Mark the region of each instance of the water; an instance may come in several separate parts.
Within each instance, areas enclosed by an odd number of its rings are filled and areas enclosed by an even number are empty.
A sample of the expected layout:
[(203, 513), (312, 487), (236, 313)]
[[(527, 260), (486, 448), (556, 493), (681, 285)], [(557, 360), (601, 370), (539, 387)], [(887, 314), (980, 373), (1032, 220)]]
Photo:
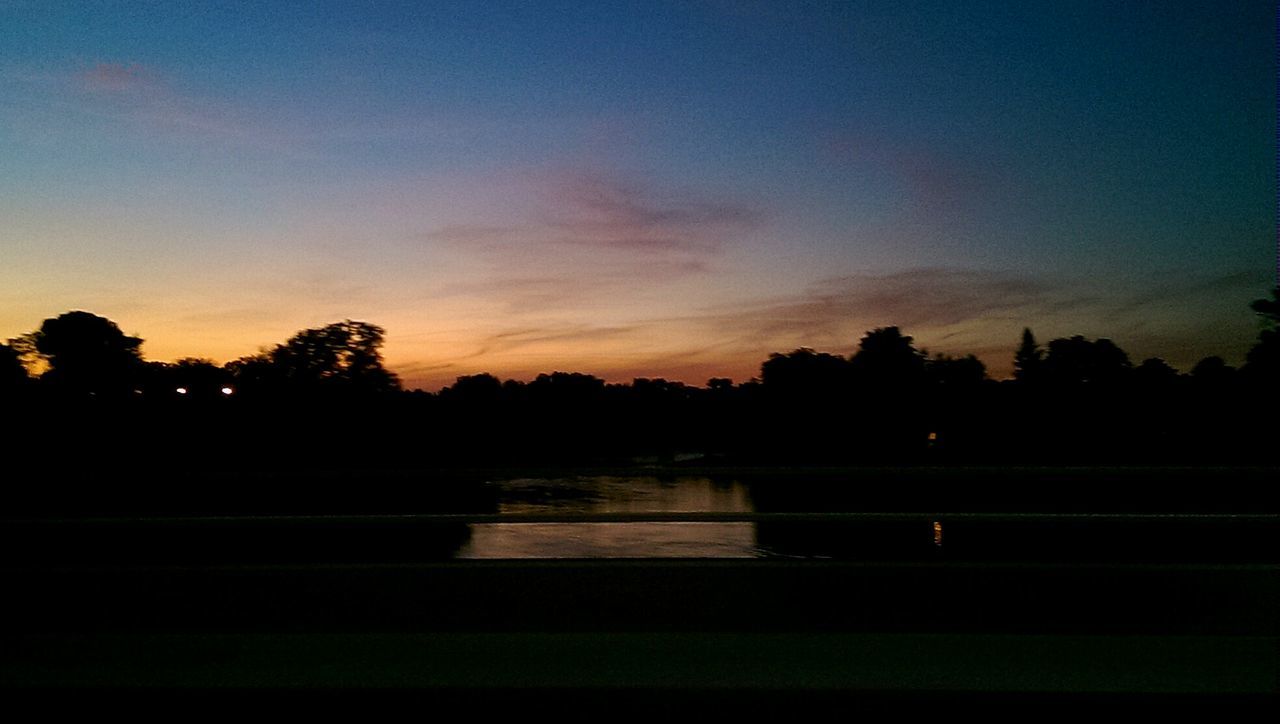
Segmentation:
[[(524, 523), (473, 523), (470, 538), (455, 554), (459, 559), (555, 558), (749, 558), (770, 556), (770, 551), (757, 545), (755, 524), (748, 522), (532, 522)], [(754, 507), (747, 487), (738, 481), (717, 481), (703, 477), (680, 477), (676, 478), (591, 476), (550, 479), (515, 479), (485, 483), (496, 488), (499, 515), (542, 515), (587, 516), (668, 513), (753, 513)]]
[[(1273, 562), (1280, 558), (1273, 541), (1280, 537), (1280, 518), (1273, 514), (1173, 512), (1050, 512), (1022, 509), (934, 508), (934, 512), (895, 512), (877, 505), (873, 495), (888, 490), (899, 496), (896, 504), (917, 511), (939, 505), (954, 505), (958, 491), (950, 491), (950, 498), (913, 489), (908, 483), (836, 481), (807, 489), (791, 481), (744, 481), (703, 477), (587, 476), (546, 479), (523, 478), (487, 482), (497, 504), (497, 520), (471, 521), (468, 535), (451, 554), (460, 559), (627, 558), (768, 558), (919, 562), (961, 561), (1146, 563)], [(980, 482), (963, 485), (961, 491), (981, 489)]]
[[(1102, 479), (1093, 486), (1108, 492), (1085, 497), (1081, 481), (1054, 485), (1030, 476), (995, 486), (983, 474), (963, 472), (931, 486), (897, 474), (827, 477), (585, 476), (461, 481), (442, 506), (440, 489), (413, 481), (394, 481), (380, 490), (415, 494), (422, 505), (382, 502), (378, 510), (343, 512), (336, 510), (234, 513), (230, 515), (125, 516), (14, 519), (0, 527), (0, 561), (26, 566), (163, 564), (168, 565), (394, 564), (453, 559), (730, 559), (775, 558), (883, 563), (996, 562), (1020, 564), (1272, 564), (1280, 562), (1280, 516), (1264, 505), (1206, 512), (1168, 505), (1168, 486)], [(1133, 505), (1141, 496), (1148, 508)]]

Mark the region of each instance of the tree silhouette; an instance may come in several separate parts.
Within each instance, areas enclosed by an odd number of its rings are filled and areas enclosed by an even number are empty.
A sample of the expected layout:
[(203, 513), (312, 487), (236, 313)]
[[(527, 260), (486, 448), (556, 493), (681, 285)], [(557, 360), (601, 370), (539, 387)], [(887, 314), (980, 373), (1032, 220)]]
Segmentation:
[(1120, 382), (1133, 367), (1126, 353), (1110, 340), (1103, 337), (1093, 342), (1079, 335), (1068, 338), (1061, 338), (1050, 341), (1043, 363), (1044, 372), (1049, 381), (1059, 385), (1073, 385), (1085, 383), (1098, 384), (1112, 384)]
[(232, 384), (233, 378), (229, 369), (218, 365), (211, 360), (196, 358), (183, 358), (173, 363), (149, 362), (145, 364), (143, 389), (148, 395), (170, 397), (175, 395), (189, 399), (215, 399), (227, 396), (224, 391), (233, 392)]
[(45, 321), (31, 337), (36, 352), (49, 363), (49, 368), (40, 379), (63, 392), (74, 395), (122, 395), (131, 392), (142, 365), (139, 349), (143, 339), (124, 335), (113, 321), (83, 311), (73, 311)]
[(591, 375), (579, 373), (569, 373), (557, 371), (550, 374), (540, 374), (526, 386), (531, 399), (540, 404), (551, 402), (568, 405), (581, 405), (598, 402), (602, 397), (605, 386), (604, 380)]
[(225, 368), (231, 376), (238, 391), (250, 396), (278, 394), (285, 390), (287, 383), (286, 373), (274, 364), (269, 351), (264, 351), (258, 354), (244, 357), (226, 363)]
[(1175, 383), (1179, 378), (1179, 372), (1162, 359), (1153, 357), (1143, 360), (1141, 364), (1134, 369), (1134, 379), (1137, 384), (1148, 387), (1166, 386)]
[(1236, 369), (1226, 364), (1223, 358), (1215, 355), (1203, 358), (1194, 365), (1190, 373), (1192, 380), (1201, 385), (1209, 385), (1214, 386), (1228, 383), (1235, 377)]
[(1030, 328), (1024, 328), (1020, 345), (1015, 354), (1013, 370), (1014, 379), (1020, 382), (1027, 383), (1038, 381), (1042, 375), (1044, 352), (1038, 345)]
[[(431, 456), (443, 464), (649, 460), (674, 461), (679, 451), (742, 464), (831, 464), (990, 461), (1262, 461), (1277, 426), (1257, 385), (1278, 379), (1275, 354), (1280, 341), (1280, 289), (1251, 305), (1267, 325), (1239, 374), (1219, 357), (1206, 357), (1186, 376), (1154, 356), (1135, 367), (1121, 348), (1108, 339), (1059, 338), (1042, 347), (1027, 327), (1014, 358), (1014, 384), (992, 381), (977, 356), (930, 356), (896, 326), (869, 330), (850, 358), (802, 348), (764, 360), (759, 378), (736, 385), (727, 378), (711, 378), (704, 389), (661, 378), (637, 378), (623, 385), (580, 373), (554, 372), (525, 383), (484, 374), (464, 376), (438, 393), (400, 393), (399, 380), (382, 365), (383, 329), (352, 320), (300, 331), (283, 343), (220, 367), (208, 360), (189, 358), (170, 363), (142, 361), (139, 338), (126, 336), (112, 321), (80, 310), (46, 320), (40, 329), (0, 345), (0, 391), (6, 404), (46, 423), (63, 423), (70, 405), (42, 403), (62, 397), (96, 397), (98, 402), (74, 410), (82, 422), (79, 441), (104, 454), (127, 441), (147, 446), (144, 454), (190, 464), (207, 456), (206, 441), (224, 435), (225, 460), (344, 467), (368, 460), (348, 451), (378, 449), (406, 460), (421, 453), (420, 440), (434, 440)], [(23, 382), (43, 368), (39, 384)]]
[(926, 361), (927, 378), (933, 384), (948, 388), (970, 388), (978, 386), (986, 379), (986, 369), (984, 364), (975, 356), (971, 354), (963, 357), (953, 357), (946, 355), (939, 355)]
[(458, 377), (453, 385), (440, 390), (440, 399), (455, 401), (462, 404), (468, 404), (491, 405), (497, 403), (503, 395), (503, 386), (500, 380), (492, 374), (482, 373), (481, 374)]
[(1250, 379), (1272, 383), (1280, 383), (1280, 285), (1271, 291), (1272, 298), (1256, 300), (1250, 304), (1253, 311), (1260, 315), (1269, 326), (1260, 332), (1258, 342), (1249, 350), (1242, 370)]
[(384, 367), (380, 350), (385, 334), (383, 328), (361, 321), (346, 320), (326, 326), (300, 331), (286, 342), (267, 352), (238, 360), (229, 365), (238, 383), (248, 390), (324, 391), (363, 394), (394, 392), (400, 389), (399, 379)]
[(786, 354), (773, 353), (761, 366), (761, 379), (765, 389), (773, 396), (781, 395), (803, 397), (810, 397), (814, 395), (829, 395), (844, 388), (849, 374), (849, 362), (840, 356), (817, 352), (808, 348), (801, 348)]
[(29, 378), (18, 351), (11, 346), (0, 344), (0, 395), (18, 390), (28, 382)]
[(1269, 320), (1273, 328), (1280, 327), (1280, 285), (1271, 290), (1272, 299), (1262, 299), (1256, 300), (1251, 303), (1251, 309), (1268, 320)]
[(863, 383), (897, 385), (917, 383), (923, 379), (926, 356), (913, 346), (913, 338), (902, 334), (897, 326), (873, 329), (860, 340), (858, 350), (849, 362), (857, 379)]

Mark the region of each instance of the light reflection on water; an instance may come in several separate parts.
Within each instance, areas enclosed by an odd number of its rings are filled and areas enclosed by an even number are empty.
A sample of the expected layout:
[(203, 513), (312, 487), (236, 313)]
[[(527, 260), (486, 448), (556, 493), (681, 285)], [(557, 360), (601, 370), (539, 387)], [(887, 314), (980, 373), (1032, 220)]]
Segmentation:
[(652, 477), (593, 476), (553, 479), (519, 479), (490, 482), (498, 491), (500, 513), (694, 513), (705, 512), (748, 513), (756, 510), (746, 486), (737, 481), (725, 482), (702, 477), (682, 477), (663, 479)]
[(454, 556), (463, 559), (508, 558), (750, 558), (765, 554), (755, 546), (755, 525), (750, 523), (660, 522), (626, 523), (507, 523), (473, 525), (470, 539)]
[[(454, 554), (458, 558), (746, 558), (768, 555), (757, 547), (754, 523), (658, 522), (594, 523), (491, 523), (471, 525), (471, 539)], [(714, 481), (704, 477), (661, 478), (640, 476), (595, 476), (552, 479), (519, 479), (489, 482), (498, 492), (499, 514), (700, 513), (747, 513), (755, 511), (747, 487), (739, 482)]]

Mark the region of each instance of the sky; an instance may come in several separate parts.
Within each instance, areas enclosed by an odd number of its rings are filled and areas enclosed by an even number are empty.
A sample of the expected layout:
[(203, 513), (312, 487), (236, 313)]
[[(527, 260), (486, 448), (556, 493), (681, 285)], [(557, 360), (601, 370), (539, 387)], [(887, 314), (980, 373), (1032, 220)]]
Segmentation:
[(143, 339), (148, 360), (205, 357), (222, 363), (282, 342), (299, 330), (351, 318), (386, 328), (386, 362), (409, 386), (436, 390), (462, 375), (486, 372), (521, 380), (556, 370), (592, 373), (614, 382), (656, 376), (700, 385), (713, 376), (749, 379), (769, 353), (804, 347), (848, 355), (868, 329), (896, 324), (931, 353), (978, 354), (994, 377), (1007, 376), (1023, 326), (1043, 341), (1062, 336), (1110, 337), (1137, 361), (1156, 355), (1185, 370), (1208, 354), (1238, 365), (1260, 329), (1247, 304), (1276, 284), (1276, 9), (1268, 2), (493, 2), (116, 3), (0, 0), (0, 339), (14, 337), (67, 310), (91, 310)]

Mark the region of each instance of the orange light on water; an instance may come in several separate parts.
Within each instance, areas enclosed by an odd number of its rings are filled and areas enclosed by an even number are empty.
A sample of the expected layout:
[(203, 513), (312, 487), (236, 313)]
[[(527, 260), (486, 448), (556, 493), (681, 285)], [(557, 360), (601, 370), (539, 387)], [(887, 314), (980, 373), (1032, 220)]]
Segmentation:
[(936, 546), (940, 547), (942, 544), (942, 540), (943, 530), (942, 525), (939, 521), (935, 521), (932, 523), (933, 531), (933, 541)]

